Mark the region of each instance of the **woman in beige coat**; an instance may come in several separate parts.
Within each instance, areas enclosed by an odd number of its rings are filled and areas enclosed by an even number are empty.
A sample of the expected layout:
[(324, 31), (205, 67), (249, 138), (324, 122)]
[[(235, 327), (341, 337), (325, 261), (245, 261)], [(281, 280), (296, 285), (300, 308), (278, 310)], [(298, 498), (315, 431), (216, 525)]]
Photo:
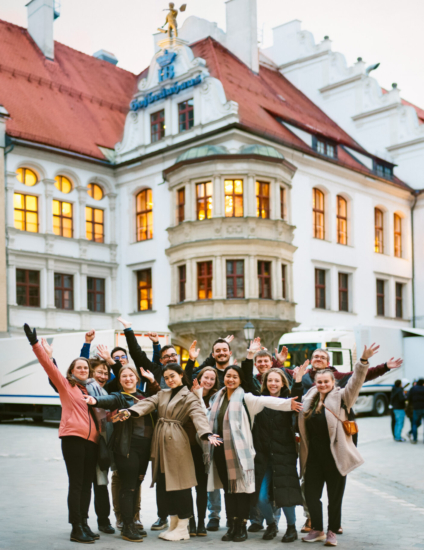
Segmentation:
[(122, 410), (114, 417), (114, 421), (125, 420), (131, 416), (144, 416), (157, 409), (158, 421), (154, 429), (152, 440), (151, 454), (153, 474), (152, 479), (152, 486), (156, 481), (158, 496), (162, 507), (167, 510), (170, 517), (170, 526), (167, 531), (158, 536), (163, 539), (174, 541), (189, 539), (188, 528), (189, 519), (192, 515), (192, 505), (191, 488), (197, 485), (195, 469), (191, 451), (189, 438), (184, 428), (184, 424), (191, 418), (200, 439), (209, 440), (211, 444), (218, 445), (217, 436), (212, 435), (200, 396), (195, 392), (190, 392), (182, 369), (178, 364), (172, 363), (166, 365), (163, 375), (165, 381), (170, 389), (161, 391), (157, 394), (137, 403), (129, 409)]
[[(317, 373), (315, 379), (316, 386), (312, 387), (303, 398), (303, 410), (299, 414), (299, 428), (301, 437), (300, 456), (301, 471), (305, 481), (305, 498), (311, 517), (312, 530), (302, 540), (306, 542), (325, 541), (325, 546), (337, 546), (336, 534), (341, 525), (341, 509), (347, 474), (362, 464), (363, 460), (349, 435), (345, 433), (342, 422), (348, 419), (348, 412), (354, 404), (365, 379), (369, 365), (368, 359), (376, 353), (379, 347), (374, 344), (369, 348), (365, 347), (360, 361), (355, 364), (354, 371), (345, 388), (336, 387), (333, 373), (329, 369)], [(323, 519), (321, 498), (324, 484), (327, 483), (328, 505), (328, 531), (326, 536), (323, 529)]]

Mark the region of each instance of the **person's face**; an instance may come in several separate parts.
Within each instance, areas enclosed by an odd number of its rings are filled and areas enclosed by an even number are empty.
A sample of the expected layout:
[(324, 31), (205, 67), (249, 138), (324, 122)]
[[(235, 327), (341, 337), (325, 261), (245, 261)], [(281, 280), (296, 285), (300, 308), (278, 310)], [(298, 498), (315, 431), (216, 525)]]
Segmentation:
[(272, 365), (272, 361), (270, 357), (268, 356), (258, 356), (255, 361), (255, 365), (259, 373), (262, 374), (266, 372), (271, 369)]
[(328, 368), (330, 362), (328, 357), (326, 353), (320, 350), (315, 350), (312, 355), (311, 359), (311, 363), (312, 367), (316, 370), (321, 370), (327, 368)]
[(72, 375), (78, 379), (82, 381), (84, 381), (88, 379), (89, 375), (89, 367), (86, 361), (82, 360), (77, 360), (71, 372)]
[(216, 379), (216, 374), (212, 371), (207, 370), (203, 375), (200, 381), (200, 386), (204, 388), (205, 390), (210, 391), (213, 387), (215, 383)]
[(120, 376), (119, 381), (124, 391), (131, 393), (135, 391), (136, 389), (137, 382), (137, 378), (133, 371), (130, 369), (126, 369), (121, 372)]
[(334, 381), (330, 375), (325, 373), (323, 374), (317, 374), (315, 378), (315, 383), (319, 393), (324, 394), (326, 394), (330, 392), (334, 387)]
[(212, 355), (218, 365), (224, 365), (228, 363), (232, 354), (227, 343), (217, 343), (214, 347)]
[(232, 369), (231, 369), (226, 372), (226, 373), (224, 377), (224, 384), (228, 389), (233, 390), (237, 389), (240, 386), (241, 382), (238, 372)]
[(169, 363), (173, 363), (177, 362), (178, 356), (177, 352), (174, 348), (170, 348), (166, 350), (165, 350), (160, 360), (163, 366)]
[(123, 350), (118, 350), (116, 351), (115, 351), (112, 357), (113, 360), (116, 361), (118, 360), (121, 364), (122, 366), (126, 364), (128, 364), (128, 358), (126, 354)]
[(93, 374), (94, 379), (98, 382), (98, 384), (102, 387), (104, 387), (109, 378), (109, 373), (107, 367), (103, 365), (99, 365), (94, 369)]
[(274, 373), (269, 374), (267, 380), (267, 388), (271, 396), (279, 396), (282, 388), (283, 386), (283, 382), (281, 377), (279, 374), (272, 372)]
[(166, 370), (163, 374), (164, 380), (168, 387), (172, 389), (182, 385), (182, 383), (183, 375), (180, 374), (172, 370)]

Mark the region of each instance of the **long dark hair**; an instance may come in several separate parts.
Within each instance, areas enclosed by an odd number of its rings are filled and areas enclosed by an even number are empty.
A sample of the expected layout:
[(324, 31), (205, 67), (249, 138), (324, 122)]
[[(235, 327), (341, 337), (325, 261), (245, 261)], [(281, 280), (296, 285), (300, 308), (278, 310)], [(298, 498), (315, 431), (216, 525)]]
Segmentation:
[(224, 369), (224, 379), (226, 374), (229, 370), (233, 370), (237, 372), (240, 379), (240, 386), (245, 392), (249, 391), (248, 386), (245, 379), (244, 374), (242, 370), (239, 366), (235, 365), (230, 365)]
[(178, 363), (167, 363), (163, 370), (163, 376), (167, 370), (170, 370), (175, 372), (180, 375), (182, 375), (182, 385), (187, 387), (190, 388), (190, 385), (186, 374), (182, 368)]
[(91, 378), (93, 373), (92, 370), (91, 364), (89, 359), (83, 357), (79, 357), (75, 359), (71, 362), (71, 363), (67, 370), (66, 377), (68, 381), (73, 388), (77, 383), (78, 385), (78, 381), (72, 377), (72, 371), (74, 368), (77, 361), (81, 360), (86, 362), (89, 368), (89, 371), (88, 378)]
[(212, 397), (220, 388), (220, 382), (219, 384), (218, 374), (216, 369), (210, 366), (208, 366), (204, 368), (197, 374), (196, 378), (200, 385), (201, 379), (205, 373), (209, 371), (214, 373), (215, 375), (215, 382), (213, 386), (209, 391), (209, 396)]

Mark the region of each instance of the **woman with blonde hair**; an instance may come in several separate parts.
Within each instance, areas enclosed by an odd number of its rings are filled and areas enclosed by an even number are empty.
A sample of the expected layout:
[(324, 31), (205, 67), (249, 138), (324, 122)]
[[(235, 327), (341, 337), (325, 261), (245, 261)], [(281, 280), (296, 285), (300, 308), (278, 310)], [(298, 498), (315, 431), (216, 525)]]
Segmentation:
[[(306, 542), (325, 541), (325, 546), (337, 546), (336, 534), (341, 526), (342, 504), (347, 474), (362, 464), (363, 460), (352, 440), (352, 436), (346, 433), (343, 422), (348, 420), (348, 415), (358, 396), (366, 377), (369, 366), (368, 359), (377, 353), (379, 346), (372, 344), (369, 348), (365, 346), (360, 360), (354, 366), (353, 374), (344, 388), (336, 387), (333, 371), (326, 369), (318, 371), (315, 376), (315, 385), (303, 397), (303, 410), (299, 415), (299, 428), (301, 437), (300, 454), (301, 471), (305, 481), (305, 500), (310, 513), (312, 530), (302, 540)], [(328, 504), (328, 530), (326, 536), (324, 530), (321, 498), (324, 485), (327, 484)]]

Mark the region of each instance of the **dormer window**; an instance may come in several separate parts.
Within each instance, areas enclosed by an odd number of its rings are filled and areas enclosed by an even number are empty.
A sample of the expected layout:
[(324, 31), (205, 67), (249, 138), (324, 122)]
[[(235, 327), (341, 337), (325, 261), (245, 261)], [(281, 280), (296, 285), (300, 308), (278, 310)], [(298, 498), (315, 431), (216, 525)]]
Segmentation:
[(393, 177), (393, 166), (390, 165), (383, 162), (379, 160), (374, 160), (373, 163), (373, 167), (374, 171), (379, 177), (387, 179), (392, 179)]
[(315, 151), (320, 154), (332, 158), (337, 158), (337, 146), (335, 143), (320, 137), (313, 136), (312, 144)]

